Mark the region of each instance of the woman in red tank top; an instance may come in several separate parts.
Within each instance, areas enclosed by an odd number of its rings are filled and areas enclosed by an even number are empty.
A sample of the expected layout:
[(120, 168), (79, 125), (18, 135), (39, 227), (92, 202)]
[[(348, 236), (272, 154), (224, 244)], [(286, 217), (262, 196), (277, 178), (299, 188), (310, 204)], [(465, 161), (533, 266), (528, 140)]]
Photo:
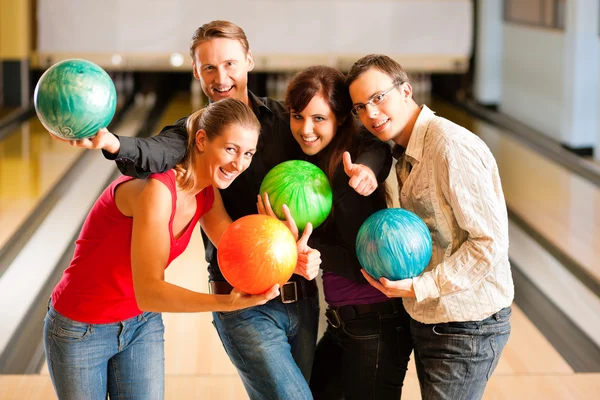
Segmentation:
[(161, 399), (164, 394), (164, 329), (160, 312), (230, 311), (263, 304), (278, 295), (277, 285), (264, 294), (252, 296), (233, 290), (230, 295), (215, 295), (195, 292), (164, 281), (164, 271), (171, 261), (185, 250), (197, 221), (215, 245), (231, 221), (225, 210), (217, 188), (224, 189), (248, 167), (256, 150), (260, 126), (252, 110), (239, 100), (225, 99), (193, 113), (187, 120), (189, 139), (186, 157), (172, 170), (151, 176), (146, 180), (119, 177), (100, 196), (87, 217), (78, 240), (72, 262), (53, 291), (44, 328), (44, 340), (49, 371), (59, 399), (105, 399), (108, 392), (111, 398)]

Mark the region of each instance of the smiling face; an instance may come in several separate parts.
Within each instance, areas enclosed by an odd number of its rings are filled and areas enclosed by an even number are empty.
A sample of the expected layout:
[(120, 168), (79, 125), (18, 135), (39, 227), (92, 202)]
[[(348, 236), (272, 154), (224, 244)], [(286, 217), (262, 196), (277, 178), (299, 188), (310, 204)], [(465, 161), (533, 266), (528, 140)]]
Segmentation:
[(247, 84), (248, 72), (252, 70), (254, 66), (252, 55), (250, 51), (246, 51), (239, 40), (222, 38), (213, 38), (197, 45), (194, 51), (194, 57), (192, 62), (194, 77), (200, 80), (203, 91), (214, 102), (227, 98), (234, 98), (248, 104)]
[(202, 128), (196, 134), (196, 144), (201, 154), (199, 158), (201, 166), (195, 170), (202, 175), (198, 180), (206, 182), (207, 185), (213, 185), (221, 189), (227, 188), (237, 176), (247, 169), (256, 150), (259, 133), (258, 129), (250, 128), (234, 123), (222, 127), (218, 135), (210, 139)]
[(321, 94), (316, 94), (302, 111), (290, 109), (290, 127), (294, 137), (301, 147), (304, 153), (308, 155), (314, 155), (318, 153), (330, 144), (337, 132), (338, 122), (336, 117), (329, 105)]
[[(412, 99), (412, 88), (407, 81), (387, 93), (383, 102), (378, 105), (368, 104), (364, 112), (358, 115), (361, 122), (370, 132), (382, 141), (392, 140), (396, 143), (402, 145), (408, 142), (412, 129), (411, 123), (416, 105)], [(396, 83), (387, 74), (375, 68), (370, 68), (360, 75), (350, 84), (349, 89), (353, 104), (365, 104), (378, 95), (382, 94), (392, 87)]]

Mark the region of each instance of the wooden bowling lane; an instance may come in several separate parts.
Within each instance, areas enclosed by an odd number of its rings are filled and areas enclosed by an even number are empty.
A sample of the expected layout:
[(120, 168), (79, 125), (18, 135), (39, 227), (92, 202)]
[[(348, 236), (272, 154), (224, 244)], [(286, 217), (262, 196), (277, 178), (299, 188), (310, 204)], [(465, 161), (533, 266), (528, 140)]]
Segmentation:
[(83, 151), (52, 139), (35, 116), (16, 128), (14, 132), (0, 142), (0, 246), (1, 248), (28, 216), (39, 202), (58, 181), (65, 172)]
[(566, 169), (544, 156), (537, 153), (510, 136), (502, 133), (502, 130), (482, 121), (475, 119), (463, 111), (444, 102), (434, 99), (431, 106), (440, 116), (444, 116), (464, 126), (481, 137), (488, 145), (494, 154), (500, 171), (505, 198), (510, 209), (552, 244), (583, 267), (596, 281), (600, 282), (600, 188)]

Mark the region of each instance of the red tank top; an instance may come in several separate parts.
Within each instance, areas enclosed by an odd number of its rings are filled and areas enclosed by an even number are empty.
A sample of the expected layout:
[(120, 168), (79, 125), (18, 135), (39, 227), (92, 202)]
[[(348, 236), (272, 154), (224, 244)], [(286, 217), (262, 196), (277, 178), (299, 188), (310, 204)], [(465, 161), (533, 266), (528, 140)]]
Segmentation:
[[(116, 186), (133, 178), (123, 176), (114, 181), (105, 189), (92, 208), (85, 221), (77, 241), (73, 259), (52, 293), (51, 298), (53, 306), (58, 312), (75, 321), (100, 324), (117, 322), (134, 317), (142, 313), (137, 304), (133, 288), (131, 261), (131, 239), (133, 219), (122, 214), (116, 206), (114, 197)], [(174, 238), (172, 225), (176, 207), (177, 195), (174, 170), (163, 173), (150, 175), (148, 179), (156, 179), (165, 184), (172, 194), (172, 209), (169, 226), (171, 240), (169, 257), (166, 267), (186, 249), (193, 231), (198, 221), (212, 206), (214, 198), (213, 188), (209, 186), (196, 195), (197, 209), (191, 222), (179, 239)]]

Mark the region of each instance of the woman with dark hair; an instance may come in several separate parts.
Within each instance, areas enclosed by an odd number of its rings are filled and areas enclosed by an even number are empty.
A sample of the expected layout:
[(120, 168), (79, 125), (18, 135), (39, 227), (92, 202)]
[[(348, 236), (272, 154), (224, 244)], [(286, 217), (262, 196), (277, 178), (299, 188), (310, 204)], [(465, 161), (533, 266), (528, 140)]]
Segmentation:
[[(407, 314), (400, 301), (389, 299), (364, 279), (356, 254), (355, 243), (358, 230), (367, 217), (379, 210), (387, 207), (387, 196), (385, 182), (392, 164), (392, 157), (387, 144), (379, 141), (367, 132), (360, 132), (351, 113), (352, 105), (344, 75), (336, 69), (323, 66), (313, 66), (297, 74), (288, 85), (285, 102), (289, 109), (291, 131), (309, 161), (320, 167), (328, 177), (332, 188), (334, 204), (330, 216), (312, 235), (310, 245), (321, 252), (324, 293), (328, 307), (326, 313), (328, 323), (327, 330), (317, 346), (310, 385), (315, 399), (399, 399), (412, 346)], [(348, 184), (353, 166), (352, 160), (357, 158), (366, 147), (378, 146), (387, 147), (385, 166), (377, 177), (379, 187), (369, 196), (361, 196)], [(259, 209), (265, 213), (273, 213), (267, 202), (259, 197)], [(290, 221), (291, 229), (295, 229), (294, 222)]]

